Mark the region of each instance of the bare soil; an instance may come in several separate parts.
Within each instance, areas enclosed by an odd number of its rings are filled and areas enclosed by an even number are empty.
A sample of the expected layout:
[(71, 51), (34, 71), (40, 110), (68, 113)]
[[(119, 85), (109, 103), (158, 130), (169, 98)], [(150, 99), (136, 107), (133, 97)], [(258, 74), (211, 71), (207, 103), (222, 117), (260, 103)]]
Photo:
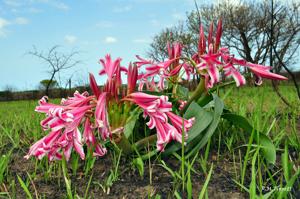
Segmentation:
[[(111, 158), (109, 154), (103, 158), (98, 158), (93, 169), (93, 178), (88, 193), (89, 198), (102, 198), (109, 199), (118, 198), (123, 199), (144, 198), (153, 197), (158, 194), (163, 198), (174, 198), (174, 189), (176, 188), (172, 176), (161, 166), (155, 162), (151, 162), (152, 178), (152, 182), (150, 182), (150, 175), (148, 162), (145, 162), (145, 170), (143, 178), (136, 169), (132, 167), (130, 163), (126, 162), (126, 158), (121, 159), (119, 171), (120, 174), (118, 180), (114, 182), (110, 190), (103, 190), (99, 184), (103, 184), (105, 180), (108, 176), (112, 167)], [(243, 198), (247, 198), (246, 194), (240, 191), (237, 185), (233, 182), (234, 176), (233, 166), (231, 161), (224, 159), (217, 162), (214, 158), (210, 158), (208, 165), (214, 162), (214, 170), (208, 188), (208, 194), (209, 198), (224, 198), (228, 199)], [(29, 187), (33, 197), (36, 193), (40, 196), (51, 199), (65, 198), (67, 193), (64, 180), (62, 176), (51, 176), (46, 182), (44, 173), (37, 173)], [(9, 169), (10, 174), (16, 182), (16, 198), (26, 198), (26, 194), (18, 183), (17, 175), (21, 177), (25, 182), (28, 173), (34, 173), (35, 161), (23, 159), (23, 155), (21, 151), (14, 153)], [(76, 176), (70, 176), (72, 184), (72, 190), (76, 189), (76, 193), (83, 198), (91, 174), (87, 176), (83, 176), (83, 161), (78, 170)], [(198, 198), (206, 177), (201, 171), (200, 166), (196, 163), (194, 167), (197, 173), (192, 173), (193, 198)], [(174, 159), (165, 159), (167, 165), (174, 170), (178, 170), (180, 166), (180, 162)], [(70, 168), (69, 174), (73, 173)], [(185, 199), (184, 194), (180, 193)]]

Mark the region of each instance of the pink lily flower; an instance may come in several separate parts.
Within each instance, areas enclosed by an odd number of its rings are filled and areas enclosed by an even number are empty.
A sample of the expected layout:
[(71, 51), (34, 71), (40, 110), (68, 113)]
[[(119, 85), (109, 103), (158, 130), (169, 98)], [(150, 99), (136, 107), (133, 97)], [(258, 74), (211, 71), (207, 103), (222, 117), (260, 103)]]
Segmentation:
[(257, 64), (250, 63), (245, 61), (246, 60), (238, 59), (234, 58), (234, 56), (229, 54), (229, 50), (227, 48), (223, 48), (221, 49), (220, 50), (222, 59), (223, 59), (226, 64), (223, 68), (224, 68), (226, 77), (227, 76), (231, 76), (235, 79), (237, 86), (244, 85), (246, 82), (243, 76), (236, 69), (233, 64), (234, 64), (247, 67), (258, 77), (258, 83), (262, 84), (261, 77), (270, 79), (281, 80), (287, 80), (287, 78), (283, 76), (269, 72), (270, 68), (270, 67)]
[[(65, 131), (62, 136), (60, 136), (53, 145), (51, 151), (53, 152), (49, 154), (51, 154), (52, 154), (61, 150), (62, 150), (63, 153), (66, 160), (68, 161), (70, 158), (73, 147), (74, 148), (76, 152), (80, 155), (81, 159), (85, 159), (85, 156), (82, 144), (81, 135), (81, 134), (78, 128), (77, 128), (70, 131)], [(50, 159), (48, 154), (48, 158), (51, 160), (51, 156)]]
[(167, 71), (166, 71), (169, 66), (171, 65), (174, 60), (174, 59), (170, 60), (167, 60), (167, 61), (152, 65), (146, 67), (146, 72), (145, 77), (153, 76), (158, 75), (163, 75), (168, 76)]
[(269, 72), (270, 68), (270, 67), (265, 66), (257, 64), (249, 63), (248, 62), (246, 66), (248, 66), (253, 73), (260, 77), (269, 79), (278, 80), (286, 80), (289, 79), (285, 77), (274, 73)]
[(71, 110), (70, 113), (74, 116), (73, 121), (65, 124), (65, 128), (69, 131), (71, 131), (77, 128), (80, 124), (85, 115), (88, 110), (91, 110), (92, 106), (93, 105), (89, 105), (87, 106), (77, 107)]
[(100, 94), (100, 90), (99, 89), (96, 81), (94, 75), (90, 73), (89, 75), (90, 85), (91, 89), (96, 97), (96, 99), (98, 98)]
[(213, 22), (211, 22), (209, 29), (207, 41), (208, 41), (208, 45), (209, 47), (212, 43), (213, 46), (213, 33), (214, 29)]
[(214, 48), (214, 52), (218, 52), (217, 51), (219, 48), (221, 43), (222, 29), (222, 19), (220, 18), (218, 22), (216, 35), (215, 38), (216, 38), (215, 41)]
[(184, 110), (182, 109), (186, 106), (187, 102), (186, 100), (178, 100), (179, 106), (179, 110)]
[(86, 92), (86, 91), (81, 94), (77, 91), (75, 91), (73, 95), (73, 97), (69, 97), (66, 99), (62, 99), (61, 104), (62, 105), (70, 107), (77, 107), (81, 106), (88, 105), (90, 101), (93, 97), (94, 96), (89, 96), (88, 92)]
[[(168, 101), (168, 96), (156, 96), (137, 92), (139, 93), (133, 93), (122, 100), (132, 101), (144, 110), (144, 118), (149, 117), (149, 121), (146, 123), (150, 129), (156, 128), (157, 132), (157, 149), (163, 152), (165, 144), (169, 143), (171, 140), (175, 140), (181, 143), (182, 139), (182, 126), (186, 133), (191, 127), (194, 119), (186, 120), (178, 116), (171, 112), (172, 108), (172, 103)], [(169, 118), (173, 125), (167, 122)]]
[(27, 160), (30, 156), (34, 156), (40, 159), (44, 157), (44, 156), (48, 154), (48, 158), (51, 162), (54, 159), (61, 159), (62, 155), (58, 152), (62, 149), (66, 159), (68, 161), (70, 157), (73, 146), (75, 150), (80, 156), (83, 160), (85, 157), (84, 151), (82, 145), (81, 134), (78, 129), (79, 128), (77, 128), (72, 131), (68, 131), (63, 134), (60, 137), (61, 131), (52, 131), (51, 133), (35, 143), (30, 149), (28, 153), (25, 157)]
[(100, 157), (104, 156), (107, 152), (107, 149), (100, 144), (98, 143), (95, 147), (95, 153), (94, 151), (93, 156)]
[(108, 53), (105, 57), (105, 59), (100, 59), (100, 63), (102, 64), (103, 68), (103, 69), (99, 71), (99, 75), (107, 74), (109, 80), (113, 78), (115, 76), (118, 69), (119, 67), (121, 72), (122, 71), (127, 72), (127, 69), (124, 67), (120, 66), (121, 58), (118, 58), (114, 61), (111, 60), (111, 57)]
[(23, 156), (27, 159), (31, 158), (30, 157), (30, 156), (34, 156), (38, 158), (38, 159), (42, 159), (50, 150), (54, 142), (56, 141), (60, 134), (60, 131), (52, 131), (52, 132), (38, 141), (30, 147), (29, 151), (26, 156)]
[(214, 84), (218, 83), (220, 79), (218, 65), (220, 65), (223, 63), (218, 60), (221, 55), (220, 53), (213, 53), (213, 47), (212, 43), (209, 47), (209, 52), (206, 54), (200, 56), (202, 62), (196, 66), (200, 72), (204, 70), (205, 71), (207, 71), (208, 75), (205, 75), (206, 74), (204, 71), (204, 74), (206, 78), (207, 83), (206, 86), (208, 88), (212, 88)]
[(96, 138), (94, 134), (93, 133), (93, 129), (91, 125), (90, 120), (89, 118), (86, 118), (84, 125), (83, 138), (85, 142), (86, 142), (88, 146), (94, 145), (96, 142)]
[(104, 92), (99, 96), (95, 111), (95, 121), (96, 125), (95, 125), (98, 129), (100, 133), (103, 140), (105, 140), (110, 137), (111, 137), (111, 132), (109, 128), (108, 114), (107, 112), (106, 99), (107, 93)]
[(130, 64), (128, 70), (127, 79), (128, 85), (127, 83), (128, 88), (127, 91), (127, 95), (133, 92), (135, 89), (138, 77), (138, 69), (136, 65), (134, 66), (133, 67), (131, 63)]
[(133, 93), (123, 99), (124, 100), (132, 101), (133, 102), (148, 112), (158, 112), (156, 111), (162, 112), (166, 112), (171, 111), (172, 107), (172, 103), (170, 102), (168, 102), (168, 97), (166, 96), (156, 96), (139, 92), (134, 92), (136, 93)]
[(93, 152), (93, 156), (100, 156), (100, 157), (104, 156), (107, 152), (106, 148), (101, 145), (101, 144), (97, 142), (96, 138), (93, 132), (94, 132), (91, 124), (89, 119), (87, 117), (84, 126), (83, 140), (86, 142), (89, 148), (94, 147), (95, 147), (95, 151)]
[(38, 105), (35, 109), (36, 112), (47, 113), (49, 112), (49, 109), (57, 108), (61, 108), (62, 106), (54, 104), (48, 103), (48, 98), (47, 96), (43, 96), (39, 101), (39, 107)]
[(138, 91), (142, 91), (145, 84), (146, 84), (146, 87), (148, 83), (147, 78), (144, 77), (144, 74), (139, 74), (137, 78), (139, 80)]
[(228, 64), (224, 66), (225, 76), (228, 77), (233, 77), (236, 83), (236, 85), (237, 87), (242, 86), (246, 84), (246, 81), (243, 75), (241, 75), (239, 71), (232, 65), (230, 64)]
[(199, 34), (198, 50), (198, 56), (199, 56), (205, 53), (206, 49), (206, 41), (204, 33), (203, 27), (204, 26), (200, 25)]
[(85, 154), (83, 149), (82, 138), (81, 133), (80, 133), (78, 128), (77, 128), (73, 130), (73, 145), (75, 150), (80, 156), (83, 161), (85, 158)]
[[(29, 152), (26, 157), (35, 156), (40, 159), (47, 154), (50, 161), (62, 158), (61, 149), (68, 161), (73, 147), (83, 160), (85, 156), (83, 149), (83, 141), (78, 127), (81, 123), (86, 113), (94, 107), (90, 103), (94, 96), (88, 96), (87, 91), (81, 94), (76, 91), (73, 96), (62, 100), (61, 105), (57, 105), (53, 104), (47, 102), (47, 97), (43, 97), (39, 102), (39, 106), (36, 107), (36, 111), (46, 113), (47, 117), (41, 121), (41, 125), (45, 131), (50, 128), (51, 132), (43, 138), (37, 142), (30, 148)], [(61, 131), (63, 133), (61, 136)]]
[(183, 119), (183, 118), (171, 112), (166, 112), (166, 113), (172, 124), (177, 130), (178, 132), (182, 132), (182, 129), (184, 129), (184, 132), (187, 133), (189, 131), (193, 124), (195, 120), (195, 118), (193, 118), (186, 120), (188, 119)]
[(150, 126), (147, 124), (148, 125), (150, 129), (154, 128), (154, 126), (155, 126), (157, 133), (157, 144), (156, 142), (157, 150), (160, 151), (164, 151), (165, 144), (170, 142), (172, 140), (171, 135), (171, 131), (174, 131), (174, 127), (172, 128), (173, 127), (169, 124), (165, 122), (163, 122), (156, 117), (154, 116), (149, 116), (155, 125), (153, 125)]
[(177, 42), (176, 42), (171, 45), (168, 41), (167, 46), (169, 58), (170, 60), (180, 58), (181, 56), (181, 54), (183, 46), (181, 43)]
[(138, 55), (136, 55), (136, 57), (139, 61), (134, 62), (135, 65), (139, 68), (144, 65), (153, 65), (153, 61), (144, 59), (145, 58), (142, 58)]

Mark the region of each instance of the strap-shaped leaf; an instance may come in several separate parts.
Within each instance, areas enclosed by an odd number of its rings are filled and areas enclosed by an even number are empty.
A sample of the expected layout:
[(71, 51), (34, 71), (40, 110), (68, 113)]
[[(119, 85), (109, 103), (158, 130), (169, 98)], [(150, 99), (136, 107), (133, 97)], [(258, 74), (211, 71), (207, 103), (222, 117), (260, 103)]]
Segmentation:
[[(187, 147), (188, 146), (193, 143), (197, 137), (199, 137), (202, 132), (208, 127), (212, 120), (212, 113), (208, 112), (201, 107), (196, 103), (192, 102), (188, 108), (184, 116), (184, 118), (188, 118), (195, 117), (195, 122), (192, 127), (188, 133)], [(164, 155), (166, 156), (173, 153), (181, 148), (181, 144), (173, 142), (171, 145), (166, 148), (163, 154)]]
[(206, 130), (202, 133), (201, 137), (199, 136), (197, 140), (197, 144), (191, 147), (189, 145), (187, 151), (189, 151), (188, 155), (186, 156), (188, 157), (194, 154), (204, 146), (208, 141), (211, 136), (212, 136), (216, 129), (219, 124), (221, 116), (223, 112), (224, 104), (222, 100), (216, 95), (213, 95), (213, 108), (214, 106), (213, 118), (212, 122), (211, 122)]
[(127, 138), (129, 138), (132, 134), (137, 120), (138, 120), (139, 116), (142, 112), (141, 109), (137, 108), (135, 109), (130, 113), (130, 117), (128, 118), (124, 127), (124, 133), (126, 137)]
[[(254, 137), (257, 143), (261, 145), (264, 157), (270, 163), (275, 164), (276, 158), (276, 149), (269, 137), (268, 137), (264, 134), (260, 132), (258, 132), (259, 137), (255, 136)], [(222, 119), (223, 118), (231, 122), (235, 125), (245, 130), (246, 132), (251, 134), (254, 131), (256, 131), (248, 121), (247, 119), (239, 115), (238, 115), (231, 113), (226, 113), (222, 115)]]

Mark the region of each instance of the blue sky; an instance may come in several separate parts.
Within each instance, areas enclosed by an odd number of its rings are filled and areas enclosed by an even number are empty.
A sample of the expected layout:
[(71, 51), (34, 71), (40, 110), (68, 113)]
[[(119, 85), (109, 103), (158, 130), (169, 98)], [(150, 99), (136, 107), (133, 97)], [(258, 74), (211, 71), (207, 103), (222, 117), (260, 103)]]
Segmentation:
[[(113, 57), (123, 57), (123, 65), (127, 65), (128, 62), (134, 60), (136, 54), (144, 55), (154, 35), (164, 28), (175, 24), (180, 20), (184, 19), (186, 12), (194, 8), (193, 0), (84, 0), (68, 0), (64, 1), (52, 0), (0, 0), (0, 90), (3, 90), (7, 85), (12, 86), (18, 90), (27, 90), (37, 88), (40, 80), (49, 78), (47, 71), (47, 67), (42, 61), (35, 57), (26, 54), (35, 45), (37, 49), (45, 51), (55, 45), (61, 45), (60, 51), (69, 52), (73, 49), (77, 50), (81, 52), (77, 59), (82, 60), (83, 63), (69, 70), (62, 73), (62, 79), (67, 79), (73, 74), (73, 82), (79, 82), (86, 81), (88, 72), (97, 73), (101, 66), (96, 62), (107, 53), (111, 53)], [(98, 77), (99, 84), (105, 80)]]

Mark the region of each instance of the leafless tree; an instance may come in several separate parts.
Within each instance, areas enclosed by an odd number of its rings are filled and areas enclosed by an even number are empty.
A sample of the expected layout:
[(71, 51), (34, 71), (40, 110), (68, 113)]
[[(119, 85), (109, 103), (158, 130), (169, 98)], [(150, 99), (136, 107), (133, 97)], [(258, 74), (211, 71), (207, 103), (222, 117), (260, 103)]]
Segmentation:
[[(295, 1), (286, 1), (288, 2), (269, 0), (255, 2), (245, 1), (238, 4), (227, 1), (222, 1), (221, 3), (208, 6), (201, 8), (201, 23), (208, 23), (217, 18), (222, 17), (224, 26), (223, 38), (222, 43), (237, 52), (240, 56), (248, 61), (261, 64), (269, 64), (272, 68), (273, 72), (278, 73), (285, 70), (290, 76), (296, 88), (299, 99), (300, 99), (300, 89), (293, 71), (293, 65), (298, 61), (300, 40), (300, 3)], [(190, 31), (196, 32), (198, 28), (197, 24), (199, 23), (196, 10), (188, 14), (188, 24)], [(280, 95), (274, 81), (273, 83), (274, 89), (280, 97)], [(288, 104), (286, 100), (281, 96), (284, 102)]]
[[(209, 6), (200, 7), (201, 19), (202, 23), (207, 24), (221, 17), (223, 20), (223, 44), (236, 51), (240, 56), (248, 61), (256, 63), (265, 64), (269, 58), (270, 46), (270, 41), (269, 37), (271, 29), (271, 20), (273, 15), (274, 20), (273, 27), (273, 37), (274, 47), (280, 56), (282, 61), (291, 66), (295, 60), (296, 56), (296, 52), (299, 46), (300, 22), (300, 14), (299, 16), (300, 3), (285, 3), (281, 1), (277, 1), (274, 4), (274, 14), (270, 12), (271, 8), (271, 4), (270, 0), (263, 1), (257, 1), (253, 2), (249, 1), (242, 1), (239, 3), (232, 3), (232, 1), (222, 1), (218, 4), (213, 4)], [(188, 26), (191, 32), (198, 32), (199, 27), (199, 23), (196, 10), (188, 14)], [(274, 65), (275, 72), (279, 72), (283, 67), (275, 60)]]
[[(300, 89), (298, 83), (294, 74), (289, 68), (286, 64), (290, 63), (289, 62), (285, 63), (284, 56), (285, 52), (278, 52), (277, 49), (278, 42), (274, 42), (275, 26), (276, 24), (280, 23), (278, 17), (276, 17), (276, 13), (281, 9), (282, 9), (282, 6), (279, 6), (275, 7), (274, 4), (274, 0), (270, 0), (271, 9), (269, 11), (271, 19), (270, 31), (269, 32), (268, 37), (270, 41), (270, 59), (269, 57), (270, 62), (270, 66), (274, 66), (273, 61), (277, 59), (277, 63), (275, 67), (276, 72), (279, 72), (282, 68), (283, 67), (284, 69), (291, 77), (297, 92), (298, 98), (300, 101)], [(299, 41), (294, 42), (296, 45), (292, 51), (290, 56), (294, 56), (300, 44), (300, 39), (299, 35), (300, 27), (300, 21), (299, 12), (300, 4), (294, 4), (293, 8), (297, 10), (298, 10), (298, 12), (294, 10), (292, 12), (295, 14), (290, 15), (289, 20), (295, 22), (290, 24), (295, 25), (297, 26), (292, 26), (288, 31), (293, 35), (290, 35), (286, 44), (283, 48), (283, 51), (289, 50), (288, 49), (288, 45), (293, 41), (293, 37), (298, 34), (298, 37), (295, 38)], [(275, 91), (282, 100), (283, 102), (289, 106), (291, 106), (291, 105), (283, 95), (281, 95), (280, 90), (279, 92), (278, 86), (275, 80), (273, 80), (272, 83), (273, 87)], [(276, 59), (273, 58), (274, 54)]]
[(10, 85), (6, 85), (3, 87), (3, 91), (5, 98), (5, 100), (12, 100), (13, 98), (13, 93), (16, 89), (14, 86)]
[(34, 46), (32, 51), (28, 52), (28, 54), (32, 55), (44, 61), (46, 65), (47, 65), (49, 69), (48, 72), (50, 76), (48, 83), (46, 86), (45, 93), (47, 95), (49, 95), (49, 89), (51, 85), (52, 82), (61, 71), (72, 68), (73, 67), (82, 62), (73, 58), (80, 53), (77, 51), (72, 51), (69, 53), (64, 53), (57, 50), (61, 46), (55, 45), (46, 52), (40, 51), (38, 51)]

